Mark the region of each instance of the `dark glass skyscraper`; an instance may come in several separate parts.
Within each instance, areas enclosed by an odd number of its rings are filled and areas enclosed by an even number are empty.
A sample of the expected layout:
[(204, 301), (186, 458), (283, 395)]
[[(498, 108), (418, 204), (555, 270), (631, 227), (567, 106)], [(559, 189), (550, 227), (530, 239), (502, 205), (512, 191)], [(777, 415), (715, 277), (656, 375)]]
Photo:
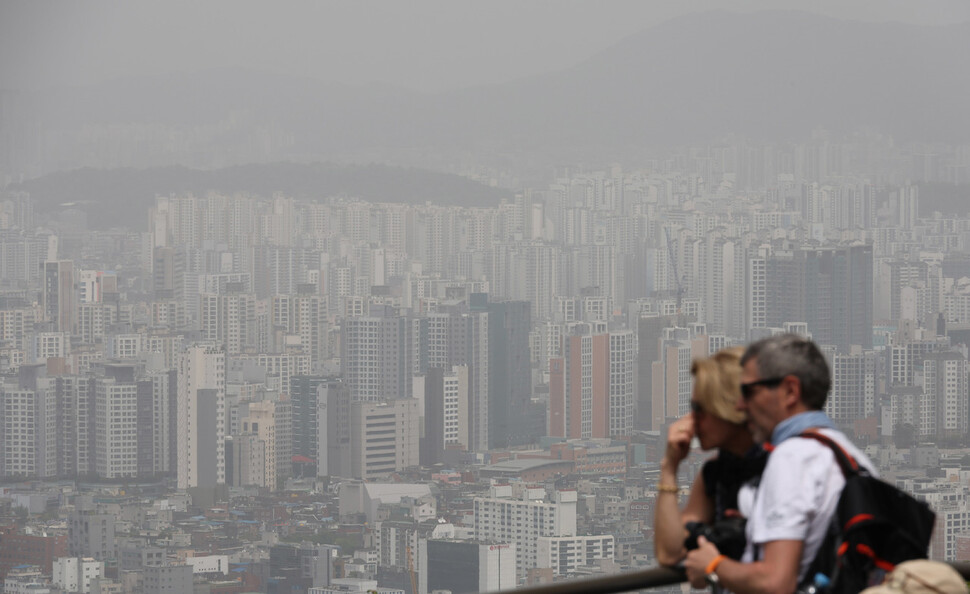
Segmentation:
[(532, 402), (531, 356), (529, 344), (529, 335), (531, 328), (531, 307), (528, 301), (513, 301), (489, 302), (487, 294), (471, 294), (470, 303), (471, 311), (488, 311), (489, 352), (488, 407), (489, 447), (493, 448), (532, 443), (537, 437), (545, 434), (544, 411), (536, 409)]
[(872, 348), (873, 257), (871, 244), (853, 244), (833, 247), (798, 247), (775, 249), (766, 261), (766, 322), (769, 327), (782, 327), (787, 322), (805, 322), (818, 344), (835, 346), (841, 351), (846, 352), (850, 345), (860, 345), (864, 348)]
[(294, 456), (301, 456), (316, 460), (318, 455), (318, 390), (321, 385), (337, 385), (341, 384), (340, 379), (326, 376), (305, 376), (291, 376), (290, 381), (290, 395), (292, 406), (292, 452)]

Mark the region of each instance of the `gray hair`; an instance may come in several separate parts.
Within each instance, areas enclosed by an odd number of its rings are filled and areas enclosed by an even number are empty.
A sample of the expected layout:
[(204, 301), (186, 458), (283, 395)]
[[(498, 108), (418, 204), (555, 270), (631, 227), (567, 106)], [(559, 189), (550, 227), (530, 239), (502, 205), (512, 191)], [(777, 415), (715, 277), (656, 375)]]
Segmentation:
[(748, 346), (741, 360), (742, 367), (753, 358), (756, 362), (758, 373), (764, 379), (784, 377), (790, 375), (798, 377), (801, 387), (801, 400), (809, 409), (822, 410), (832, 383), (828, 365), (821, 351), (814, 342), (796, 334), (782, 334), (768, 337), (757, 341)]

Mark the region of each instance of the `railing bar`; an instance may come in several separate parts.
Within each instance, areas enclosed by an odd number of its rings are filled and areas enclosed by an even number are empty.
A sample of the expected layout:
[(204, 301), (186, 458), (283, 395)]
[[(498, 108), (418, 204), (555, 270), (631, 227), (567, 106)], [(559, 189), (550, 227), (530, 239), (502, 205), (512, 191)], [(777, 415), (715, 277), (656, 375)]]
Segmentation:
[[(682, 568), (659, 567), (646, 570), (629, 572), (603, 577), (572, 580), (519, 588), (515, 589), (516, 594), (616, 594), (682, 583), (686, 581), (686, 575)], [(946, 562), (957, 571), (965, 580), (970, 580), (970, 561)]]
[(519, 588), (515, 589), (516, 594), (610, 594), (634, 591), (662, 586), (677, 584), (686, 581), (686, 574), (682, 568), (659, 567), (646, 570), (629, 572), (603, 577), (572, 580)]

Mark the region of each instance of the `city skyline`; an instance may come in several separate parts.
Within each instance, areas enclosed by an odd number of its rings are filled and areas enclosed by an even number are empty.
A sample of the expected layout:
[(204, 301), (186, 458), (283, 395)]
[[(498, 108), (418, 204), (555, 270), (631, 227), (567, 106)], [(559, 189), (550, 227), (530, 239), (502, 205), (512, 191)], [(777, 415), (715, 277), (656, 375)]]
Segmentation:
[[(713, 452), (691, 451), (671, 477), (663, 463), (670, 428), (720, 415), (695, 393), (694, 362), (766, 337), (792, 333), (815, 341), (832, 374), (824, 413), (888, 481), (930, 504), (937, 516), (929, 558), (947, 562), (970, 560), (970, 114), (970, 84), (962, 56), (970, 55), (970, 6), (958, 0), (771, 1), (445, 2), (215, 2), (200, 4), (0, 4), (0, 590), (43, 594), (136, 593), (464, 594), (552, 583), (656, 567), (654, 511), (686, 495)], [(788, 382), (767, 374), (743, 388)]]

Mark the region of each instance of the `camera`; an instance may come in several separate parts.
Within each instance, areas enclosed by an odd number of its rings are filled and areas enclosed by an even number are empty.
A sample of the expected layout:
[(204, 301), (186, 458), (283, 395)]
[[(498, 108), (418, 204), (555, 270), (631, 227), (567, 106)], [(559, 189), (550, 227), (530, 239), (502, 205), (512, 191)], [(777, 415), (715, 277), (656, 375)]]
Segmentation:
[(693, 550), (698, 548), (698, 537), (703, 536), (717, 547), (719, 552), (735, 560), (739, 560), (744, 551), (746, 543), (745, 529), (746, 519), (740, 516), (724, 518), (712, 524), (705, 524), (698, 522), (688, 522), (685, 526), (688, 532), (684, 545), (687, 550)]

